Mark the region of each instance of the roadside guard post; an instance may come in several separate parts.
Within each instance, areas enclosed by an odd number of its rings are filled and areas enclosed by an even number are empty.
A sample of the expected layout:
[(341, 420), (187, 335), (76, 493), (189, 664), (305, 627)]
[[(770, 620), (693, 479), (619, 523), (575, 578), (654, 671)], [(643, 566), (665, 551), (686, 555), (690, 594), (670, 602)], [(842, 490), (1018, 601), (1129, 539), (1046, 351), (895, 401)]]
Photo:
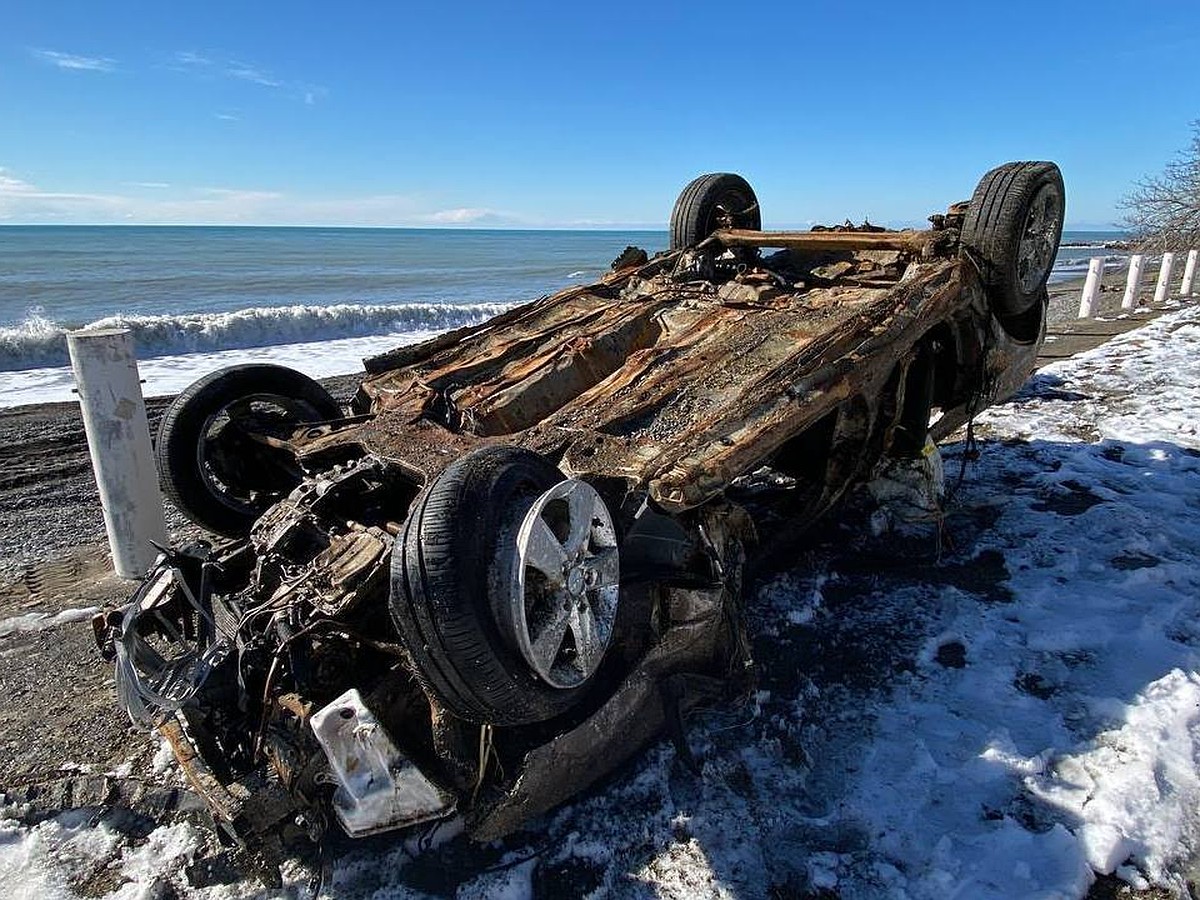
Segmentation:
[(1145, 259), (1144, 255), (1136, 254), (1130, 257), (1129, 267), (1125, 291), (1122, 302), (1121, 308), (1125, 310), (1133, 309), (1137, 305), (1138, 295), (1142, 277)]
[(1078, 314), (1078, 318), (1089, 318), (1094, 316), (1097, 308), (1099, 292), (1103, 277), (1104, 267), (1104, 259), (1099, 257), (1090, 259), (1088, 271), (1083, 290)]
[(167, 537), (162, 498), (158, 486), (147, 419), (130, 330), (122, 328), (74, 331), (68, 334), (68, 348), (76, 382), (92, 465), (97, 484), (116, 575), (126, 579), (141, 578), (148, 570), (159, 553), (151, 542), (166, 543)]
[(1183, 277), (1181, 284), (1181, 295), (1186, 298), (1192, 296), (1195, 286), (1195, 282), (1198, 251), (1192, 248), (1187, 254)]
[(1165, 252), (1162, 257), (1159, 274), (1153, 301), (1155, 305), (1162, 305), (1169, 297), (1169, 292), (1171, 276), (1175, 254), (1171, 252)]

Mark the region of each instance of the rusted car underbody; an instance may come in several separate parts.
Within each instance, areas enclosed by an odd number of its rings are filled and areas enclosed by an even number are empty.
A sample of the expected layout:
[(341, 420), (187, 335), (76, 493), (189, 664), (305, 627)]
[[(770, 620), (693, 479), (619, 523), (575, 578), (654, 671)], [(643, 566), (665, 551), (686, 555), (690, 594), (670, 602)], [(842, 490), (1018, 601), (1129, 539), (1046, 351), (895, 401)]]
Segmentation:
[(97, 621), (100, 644), (115, 661), (120, 699), (132, 716), (157, 724), (222, 831), (246, 845), (283, 855), (294, 838), (319, 840), (334, 818), (351, 837), (461, 816), (468, 834), (483, 840), (500, 837), (590, 785), (649, 742), (669, 733), (686, 752), (682, 721), (687, 709), (749, 690), (754, 670), (740, 605), (745, 563), (812, 523), (888, 456), (912, 456), (1021, 384), (1031, 370), (1044, 327), (1045, 283), (1062, 227), (1062, 181), (1052, 163), (1018, 163), (989, 172), (969, 204), (956, 204), (923, 232), (846, 228), (797, 233), (762, 232), (752, 191), (737, 176), (703, 176), (684, 189), (672, 220), (672, 250), (651, 259), (630, 247), (604, 279), (520, 306), (487, 322), (373, 358), (348, 414), (323, 415), (319, 396), (299, 404), (265, 366), (217, 377), (180, 396), (157, 441), (165, 489), (186, 512), (230, 540), (166, 552), (127, 607)]

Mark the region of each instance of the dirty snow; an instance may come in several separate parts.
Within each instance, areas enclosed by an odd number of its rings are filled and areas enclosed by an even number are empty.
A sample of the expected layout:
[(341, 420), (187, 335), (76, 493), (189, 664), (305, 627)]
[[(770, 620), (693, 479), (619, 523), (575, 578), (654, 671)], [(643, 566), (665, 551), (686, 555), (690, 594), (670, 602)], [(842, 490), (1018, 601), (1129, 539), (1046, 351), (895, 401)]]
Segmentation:
[[(941, 560), (933, 560), (933, 538), (906, 538), (901, 550), (844, 523), (747, 600), (761, 680), (750, 700), (692, 718), (688, 736), (703, 772), (689, 774), (668, 743), (654, 746), (601, 789), (544, 817), (519, 838), (483, 849), (453, 838), (422, 854), (418, 842), (375, 839), (336, 859), (329, 891), (337, 897), (403, 897), (456, 891), (461, 897), (748, 897), (1065, 898), (1085, 895), (1098, 872), (1181, 891), (1200, 838), (1200, 451), (1200, 311), (1189, 309), (1162, 318), (1089, 353), (1042, 371), (1016, 399), (979, 417), (979, 457), (956, 486), (964, 444), (943, 447), (948, 485)], [(0, 880), (14, 897), (63, 897), (97, 866), (117, 874), (113, 897), (153, 897), (155, 878), (168, 879), (192, 897), (254, 897), (260, 889), (251, 882), (192, 890), (179, 872), (202, 847), (202, 834), (186, 823), (160, 827), (145, 840), (131, 839), (77, 812), (30, 827), (0, 826)], [(302, 874), (291, 872), (288, 895), (309, 896)]]
[(33, 612), (0, 620), (0, 638), (6, 637), (14, 633), (42, 631), (65, 624), (73, 623), (91, 619), (101, 608), (93, 607), (63, 610), (54, 614)]
[(24, 831), (10, 822), (0, 823), (0, 884), (5, 885), (6, 893), (11, 900), (32, 900), (73, 896), (70, 887), (72, 878), (109, 858), (120, 844), (120, 835), (106, 827), (95, 827), (85, 812), (73, 812), (64, 814), (29, 831)]

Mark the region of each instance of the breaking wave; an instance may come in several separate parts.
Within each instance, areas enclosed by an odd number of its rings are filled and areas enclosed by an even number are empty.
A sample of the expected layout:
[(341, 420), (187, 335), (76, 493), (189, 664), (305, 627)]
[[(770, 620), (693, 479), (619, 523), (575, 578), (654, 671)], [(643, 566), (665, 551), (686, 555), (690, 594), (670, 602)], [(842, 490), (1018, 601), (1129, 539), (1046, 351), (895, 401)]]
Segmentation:
[[(1087, 271), (1091, 256), (1078, 257), (1058, 260), (1054, 267), (1054, 271)], [(1129, 259), (1128, 255), (1110, 255), (1102, 256), (1106, 268), (1125, 264)]]
[[(1073, 247), (1060, 250), (1059, 257), (1053, 267), (1049, 279), (1051, 283), (1071, 280), (1087, 273), (1090, 259), (1092, 255), (1089, 250), (1097, 248)], [(1104, 268), (1106, 272), (1123, 268), (1127, 265), (1129, 257), (1125, 254), (1103, 254)]]
[(453, 305), (412, 303), (392, 305), (343, 304), (327, 306), (290, 306), (253, 308), (230, 312), (171, 315), (114, 315), (90, 323), (62, 324), (47, 318), (41, 310), (33, 310), (20, 325), (0, 327), (0, 372), (67, 365), (69, 361), (65, 336), (68, 330), (85, 326), (96, 328), (126, 327), (132, 330), (138, 357), (149, 358), (300, 343), (414, 331), (437, 331), (479, 323), (511, 307), (507, 304), (483, 303)]

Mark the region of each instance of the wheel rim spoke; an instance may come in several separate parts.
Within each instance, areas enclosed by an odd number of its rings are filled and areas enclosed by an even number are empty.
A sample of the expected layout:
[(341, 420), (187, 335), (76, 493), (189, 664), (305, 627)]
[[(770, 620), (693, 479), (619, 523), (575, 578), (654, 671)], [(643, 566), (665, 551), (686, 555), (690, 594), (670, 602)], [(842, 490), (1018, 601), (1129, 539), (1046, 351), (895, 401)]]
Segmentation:
[(550, 686), (563, 689), (575, 688), (592, 676), (601, 663), (613, 631), (619, 598), (619, 553), (615, 530), (609, 510), (591, 484), (569, 479), (554, 486), (535, 501), (523, 519), (517, 534), (517, 556), (511, 601), (504, 607), (518, 650), (539, 678)]
[(599, 588), (617, 585), (619, 580), (619, 555), (617, 549), (613, 547), (602, 550), (588, 559), (588, 567), (595, 574), (591, 586)]
[(248, 416), (252, 414), (253, 404), (256, 402), (261, 402), (261, 398), (256, 395), (238, 399), (232, 402), (225, 407), (224, 412), (231, 420)]
[(560, 596), (556, 595), (553, 617), (540, 629), (536, 636), (531, 635), (531, 650), (540, 670), (549, 672), (560, 652), (568, 629), (571, 625), (572, 609), (567, 603), (565, 596), (560, 601)]
[(1031, 291), (1037, 287), (1051, 265), (1054, 234), (1057, 226), (1059, 205), (1052, 189), (1045, 185), (1031, 204), (1018, 249), (1017, 270), (1018, 282), (1023, 290)]
[(571, 619), (571, 625), (576, 647), (576, 669), (588, 674), (594, 670), (606, 646), (607, 640), (600, 632), (592, 605), (581, 609), (577, 608)]
[(529, 535), (525, 558), (525, 565), (534, 567), (553, 584), (558, 585), (562, 584), (568, 555), (547, 523), (539, 516), (534, 523)]
[(569, 533), (564, 545), (568, 556), (576, 557), (585, 549), (592, 530), (593, 519), (595, 518), (597, 497), (592, 490), (585, 490), (576, 485), (566, 496), (569, 509)]

